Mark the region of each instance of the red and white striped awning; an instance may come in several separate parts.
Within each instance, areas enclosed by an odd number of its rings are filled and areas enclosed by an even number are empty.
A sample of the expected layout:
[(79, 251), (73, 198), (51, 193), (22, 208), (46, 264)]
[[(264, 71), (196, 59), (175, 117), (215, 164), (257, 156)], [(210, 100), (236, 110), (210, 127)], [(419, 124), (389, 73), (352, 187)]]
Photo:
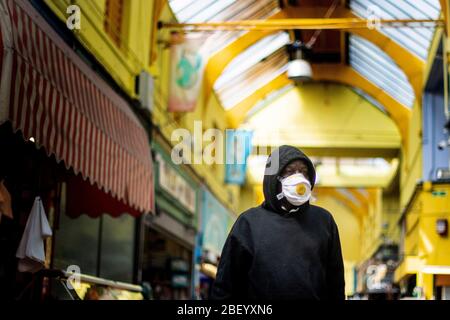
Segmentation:
[(124, 99), (115, 92), (63, 41), (27, 0), (0, 0), (0, 47), (1, 68), (0, 97), (0, 123), (10, 120), (15, 130), (21, 130), (26, 139), (33, 137), (38, 147), (44, 147), (48, 154), (53, 154), (58, 161), (64, 161), (66, 168), (71, 168), (97, 186), (140, 212), (154, 211), (153, 167), (147, 133)]

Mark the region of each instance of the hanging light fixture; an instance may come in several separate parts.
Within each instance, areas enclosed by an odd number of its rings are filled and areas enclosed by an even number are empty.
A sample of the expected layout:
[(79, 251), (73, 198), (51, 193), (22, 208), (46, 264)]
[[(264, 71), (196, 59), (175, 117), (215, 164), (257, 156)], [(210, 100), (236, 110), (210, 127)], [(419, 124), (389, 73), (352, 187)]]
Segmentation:
[(306, 58), (306, 54), (309, 49), (300, 41), (296, 40), (288, 46), (289, 59), (287, 72), (288, 78), (296, 82), (304, 82), (312, 80), (312, 70), (311, 66), (309, 62)]
[[(301, 31), (298, 29), (294, 29), (294, 41), (286, 47), (289, 55), (288, 70), (287, 72), (288, 78), (297, 83), (311, 81), (313, 75), (311, 65), (307, 58), (322, 31), (322, 29), (315, 30), (315, 31), (311, 38), (306, 42), (303, 41)], [(325, 19), (329, 19), (341, 2), (340, 0), (334, 0), (333, 2), (325, 14)], [(297, 6), (299, 5), (298, 1), (292, 0), (294, 1), (289, 0), (288, 3), (292, 6)]]

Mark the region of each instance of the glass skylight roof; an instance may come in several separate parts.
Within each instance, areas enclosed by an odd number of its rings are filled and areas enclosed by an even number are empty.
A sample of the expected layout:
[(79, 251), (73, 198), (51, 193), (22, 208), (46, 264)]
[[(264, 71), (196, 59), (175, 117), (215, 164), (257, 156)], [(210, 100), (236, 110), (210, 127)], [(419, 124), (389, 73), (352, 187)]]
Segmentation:
[(225, 109), (230, 109), (257, 90), (277, 77), (287, 71), (288, 58), (283, 47), (270, 56), (242, 72), (238, 73), (233, 77), (232, 77), (219, 88), (216, 91)]
[(239, 74), (244, 72), (279, 49), (289, 43), (289, 35), (285, 32), (281, 32), (276, 34), (270, 35), (264, 38), (248, 48), (238, 55), (227, 67), (215, 83), (214, 89), (219, 90), (233, 78)]
[(382, 89), (399, 102), (411, 108), (415, 99), (414, 92), (405, 74), (387, 54), (374, 44), (358, 36), (349, 35), (349, 63), (356, 71)]
[[(278, 0), (257, 0), (259, 1), (248, 0), (170, 0), (169, 4), (175, 16), (179, 22), (186, 23), (196, 23), (220, 21), (244, 20), (255, 19), (265, 19), (280, 10), (278, 4)], [(208, 48), (210, 55), (220, 50), (246, 32), (246, 31), (237, 32), (223, 31), (209, 32), (203, 33), (209, 37), (205, 42), (204, 46)]]
[[(372, 15), (378, 16), (382, 19), (438, 19), (440, 14), (440, 5), (439, 0), (350, 0), (350, 9), (360, 17), (367, 18)], [(435, 30), (431, 25), (426, 27), (413, 27), (391, 28), (385, 27), (381, 28), (381, 32), (385, 34), (395, 41), (409, 50), (424, 60), (427, 58), (430, 44)]]

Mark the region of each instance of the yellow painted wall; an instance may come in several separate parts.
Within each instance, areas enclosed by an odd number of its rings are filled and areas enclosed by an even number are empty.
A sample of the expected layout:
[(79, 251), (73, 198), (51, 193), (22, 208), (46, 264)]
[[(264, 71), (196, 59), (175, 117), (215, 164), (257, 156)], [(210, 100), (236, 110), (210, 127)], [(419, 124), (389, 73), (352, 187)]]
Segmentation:
[[(411, 256), (420, 258), (419, 268), (417, 271), (417, 286), (423, 287), (424, 293), (427, 299), (433, 299), (433, 282), (432, 275), (423, 273), (420, 269), (425, 266), (445, 266), (450, 267), (450, 237), (442, 237), (437, 234), (436, 229), (436, 223), (437, 219), (446, 219), (450, 222), (450, 185), (439, 185), (435, 184), (430, 191), (420, 189), (409, 210), (405, 217), (406, 225), (406, 232), (404, 242), (404, 252), (405, 256)], [(443, 192), (445, 196), (433, 195), (433, 192)]]
[(347, 296), (353, 294), (354, 282), (353, 269), (360, 260), (361, 250), (361, 232), (358, 218), (345, 206), (331, 197), (326, 195), (322, 196), (318, 196), (317, 200), (314, 204), (322, 207), (328, 210), (333, 215), (339, 230), (345, 269), (346, 292)]
[(400, 241), (400, 227), (398, 223), (401, 215), (400, 209), (399, 192), (391, 192), (393, 193), (383, 194), (382, 199), (382, 223), (386, 224), (385, 228), (383, 232), (386, 236), (388, 241), (391, 241), (398, 244)]
[[(419, 235), (420, 239), (419, 244), (419, 257), (425, 259), (427, 265), (445, 265), (450, 266), (450, 237), (442, 237), (437, 234), (436, 229), (436, 223), (437, 219), (445, 219), (449, 220), (450, 216), (450, 185), (434, 185), (432, 191), (428, 191), (422, 191), (418, 200), (418, 207), (421, 208), (419, 227)], [(446, 196), (437, 196), (432, 194), (433, 191), (444, 192)]]
[(407, 256), (419, 256), (419, 220), (422, 208), (422, 203), (417, 201), (413, 203), (413, 204), (407, 215), (405, 217), (405, 240), (403, 245), (404, 247), (404, 254)]
[(377, 189), (370, 190), (369, 204), (367, 213), (363, 219), (363, 227), (361, 240), (361, 257), (360, 262), (366, 261), (367, 259), (371, 258), (376, 251), (379, 247), (382, 242), (381, 238), (383, 231), (382, 227), (384, 218), (382, 207), (382, 190), (379, 188), (375, 188)]
[(421, 107), (419, 104), (415, 103), (412, 110), (412, 114), (411, 123), (409, 127), (409, 134), (407, 148), (402, 150), (401, 172), (400, 179), (400, 205), (402, 209), (406, 206), (412, 195), (418, 179), (421, 179), (422, 175), (422, 147), (421, 143), (422, 135), (422, 124)]
[(241, 189), (240, 191), (239, 198), (239, 208), (238, 212), (239, 214), (243, 212), (252, 207), (254, 207), (259, 205), (263, 202), (262, 186), (254, 186), (249, 184), (245, 184)]
[(361, 242), (358, 240), (361, 239), (361, 232), (358, 218), (345, 206), (332, 197), (319, 195), (316, 202), (312, 203), (315, 205), (321, 206), (330, 212), (333, 216), (338, 226), (342, 248), (343, 254), (345, 260), (357, 262), (360, 258), (361, 250)]
[(71, 4), (78, 5), (81, 10), (81, 29), (76, 31), (75, 34), (80, 41), (99, 61), (108, 71), (115, 80), (127, 93), (130, 97), (135, 97), (135, 77), (143, 70), (149, 70), (150, 44), (152, 25), (152, 13), (154, 1), (142, 0), (124, 0), (125, 5), (123, 21), (123, 27), (122, 44), (120, 48), (116, 45), (104, 31), (105, 0), (44, 0), (58, 16), (61, 20), (66, 21), (68, 14), (66, 13), (67, 7)]

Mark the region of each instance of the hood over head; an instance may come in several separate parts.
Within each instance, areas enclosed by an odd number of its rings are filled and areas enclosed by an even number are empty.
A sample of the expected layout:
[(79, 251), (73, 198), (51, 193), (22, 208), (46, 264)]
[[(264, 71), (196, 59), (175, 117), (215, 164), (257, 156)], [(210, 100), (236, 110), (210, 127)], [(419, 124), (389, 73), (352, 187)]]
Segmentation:
[(282, 211), (280, 202), (277, 198), (277, 185), (280, 183), (278, 177), (285, 167), (291, 162), (295, 160), (301, 160), (305, 161), (308, 167), (308, 172), (312, 190), (314, 187), (316, 176), (316, 172), (312, 162), (303, 152), (296, 148), (288, 145), (283, 145), (272, 152), (267, 161), (263, 183), (263, 189), (265, 200), (263, 206), (273, 211), (278, 212)]

